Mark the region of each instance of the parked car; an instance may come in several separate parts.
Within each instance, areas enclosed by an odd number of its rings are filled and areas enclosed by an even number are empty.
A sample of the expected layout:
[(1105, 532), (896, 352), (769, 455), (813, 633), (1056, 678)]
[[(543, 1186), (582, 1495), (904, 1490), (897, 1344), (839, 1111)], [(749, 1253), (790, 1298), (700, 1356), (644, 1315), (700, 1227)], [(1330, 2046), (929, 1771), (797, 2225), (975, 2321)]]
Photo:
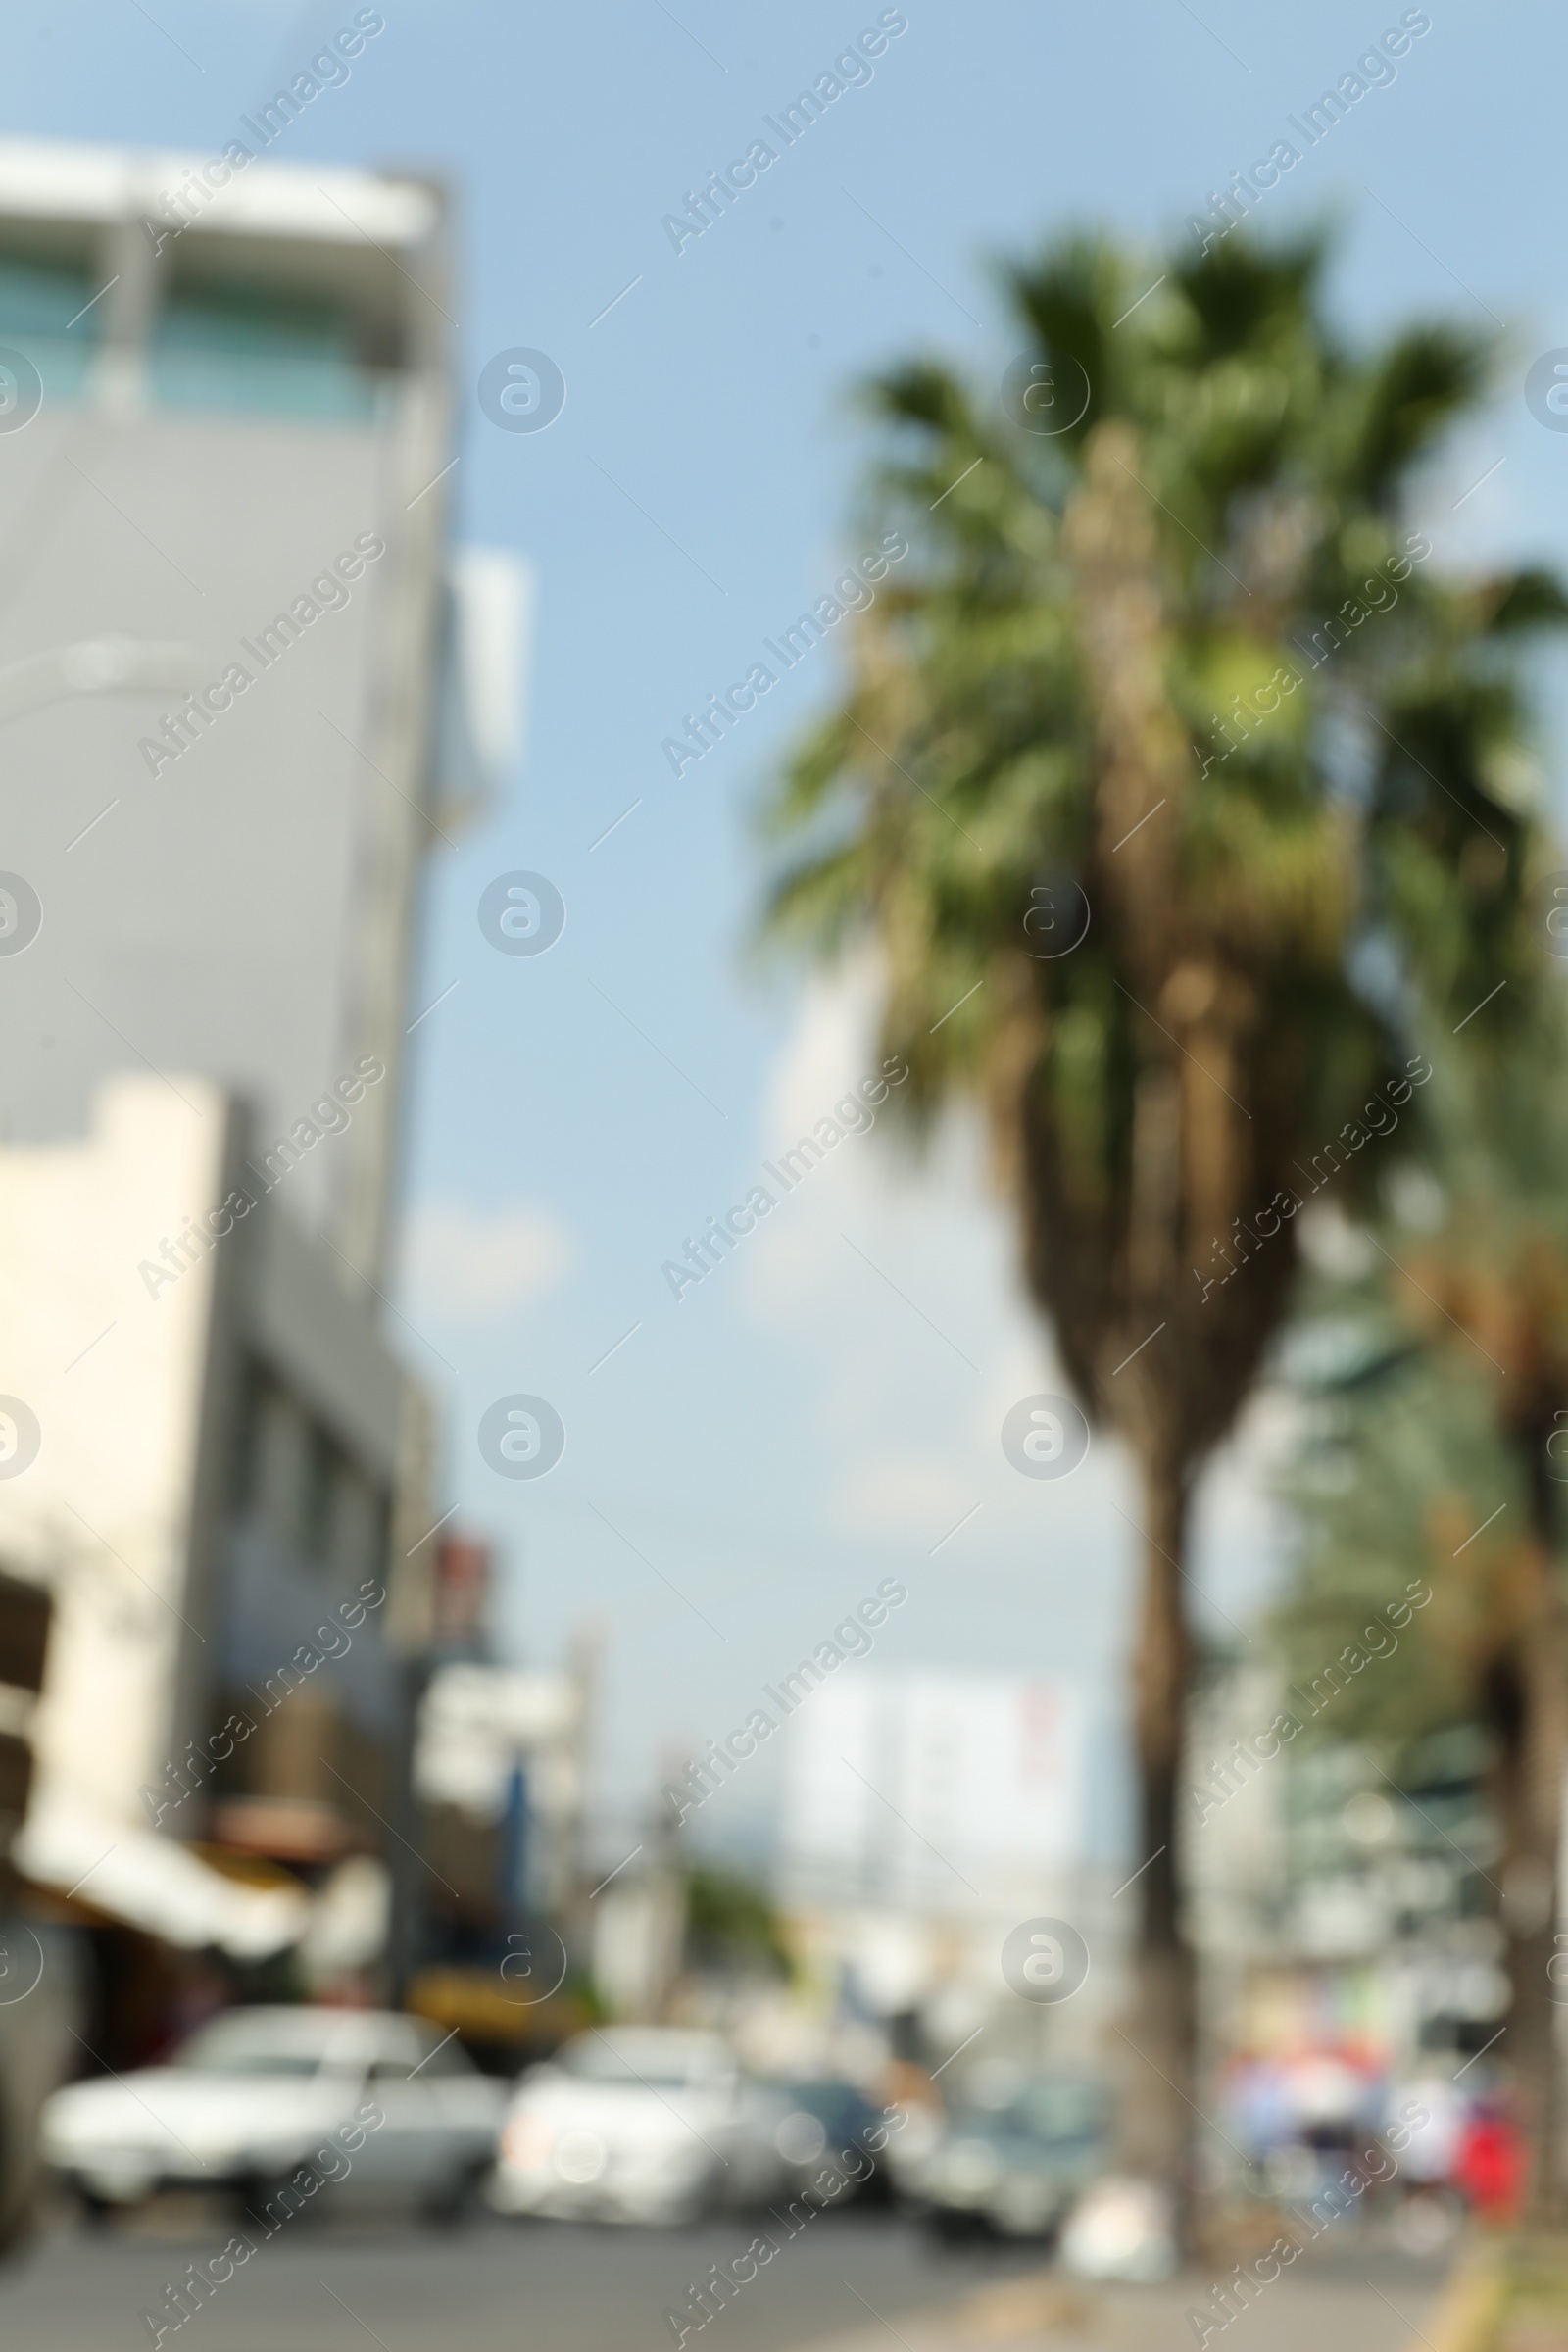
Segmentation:
[(728, 2043), (714, 2034), (649, 2027), (591, 2031), (568, 2041), (550, 2063), (529, 2071), (507, 2111), (488, 2199), (501, 2214), (584, 2218), (646, 2226), (684, 2224), (716, 2207), (764, 2204), (784, 2192), (790, 2174), (776, 2142), (782, 2113), (776, 2089), (745, 2075)]
[(0, 2260), (27, 2237), (35, 2220), (46, 2172), (39, 2145), (41, 2113), (48, 2097), (68, 2072), (77, 2046), (72, 2038), (73, 2027), (82, 2021), (78, 1955), (71, 1932), (38, 1924), (0, 1909)]
[(1018, 2077), (986, 2102), (959, 2106), (911, 2183), (930, 2227), (946, 2236), (980, 2228), (1010, 2237), (1045, 2237), (1057, 2228), (1069, 2206), (1104, 2166), (1108, 2104), (1103, 2085), (1092, 2078), (1060, 2074)]
[(334, 2181), (333, 2195), (414, 2197), (433, 2211), (454, 2210), (489, 2168), (507, 2086), (477, 2074), (458, 2044), (408, 2015), (303, 2007), (229, 2010), (201, 2028), (167, 2065), (77, 2082), (53, 2093), (43, 2112), (44, 2157), (95, 2213), (137, 2204), (164, 2186), (233, 2188), (257, 2212), (305, 2167), (311, 2178)]
[(777, 2087), (785, 2109), (773, 2134), (776, 2147), (790, 2169), (788, 2194), (803, 2195), (818, 2205), (840, 2205), (856, 2200), (886, 2203), (891, 2195), (891, 2178), (887, 2150), (890, 2143), (885, 2117), (852, 2082), (830, 2079), (787, 2082)]

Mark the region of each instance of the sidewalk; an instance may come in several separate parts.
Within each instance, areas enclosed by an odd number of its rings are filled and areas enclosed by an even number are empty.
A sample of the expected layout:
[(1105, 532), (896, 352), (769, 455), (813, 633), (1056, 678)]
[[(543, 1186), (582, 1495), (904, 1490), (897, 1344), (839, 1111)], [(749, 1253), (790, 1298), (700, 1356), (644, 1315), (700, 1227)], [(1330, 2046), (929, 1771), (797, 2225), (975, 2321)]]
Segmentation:
[[(1186, 2312), (1207, 2301), (1212, 2275), (1191, 2272), (1160, 2287), (1085, 2286), (1047, 2270), (913, 2316), (867, 2312), (865, 2328), (795, 2347), (793, 2352), (889, 2352), (890, 2334), (911, 2352), (1198, 2352), (1198, 2338)], [(1346, 2264), (1301, 2266), (1284, 2276), (1229, 2328), (1208, 2337), (1208, 2352), (1416, 2352), (1442, 2279), (1436, 2272), (1371, 2259)]]

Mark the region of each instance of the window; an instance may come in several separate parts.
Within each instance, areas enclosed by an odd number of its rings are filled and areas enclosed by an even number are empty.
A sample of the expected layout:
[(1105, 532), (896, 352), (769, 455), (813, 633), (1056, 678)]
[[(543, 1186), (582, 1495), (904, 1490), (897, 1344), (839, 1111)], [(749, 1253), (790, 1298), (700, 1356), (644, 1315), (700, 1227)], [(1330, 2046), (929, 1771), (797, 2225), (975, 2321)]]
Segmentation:
[[(93, 356), (102, 308), (88, 309), (98, 285), (84, 274), (6, 259), (0, 262), (0, 344), (13, 344), (37, 368), (46, 401), (78, 396)], [(8, 401), (8, 386), (0, 379), (0, 406)]]
[(332, 1442), (319, 1427), (312, 1427), (307, 1440), (299, 1517), (299, 1534), (304, 1548), (315, 1560), (325, 1561), (333, 1555), (339, 1481), (339, 1459)]
[(96, 321), (90, 316), (72, 326), (95, 289), (84, 274), (49, 269), (10, 260), (0, 263), (0, 332), (20, 339), (40, 337), (53, 341), (62, 340), (69, 331), (80, 336), (84, 346), (90, 346), (96, 332)]
[(275, 413), (318, 419), (366, 420), (375, 416), (378, 379), (359, 365), (351, 322), (330, 306), (280, 300), (258, 289), (177, 290), (155, 322), (148, 357), (154, 399), (169, 408)]
[(27, 1691), (38, 1691), (42, 1686), (45, 1655), (52, 1614), (52, 1597), (46, 1588), (0, 1573), (0, 1683)]
[(248, 1386), (239, 1444), (242, 1511), (284, 1540), (298, 1540), (308, 1431), (303, 1416), (293, 1399), (264, 1374), (255, 1374)]
[(354, 1466), (341, 1462), (335, 1509), (332, 1553), (333, 1566), (340, 1577), (354, 1583), (378, 1572), (384, 1565), (385, 1513), (383, 1499)]
[(221, 2017), (197, 2032), (175, 2055), (173, 2063), (181, 2069), (226, 2076), (307, 2079), (317, 2076), (321, 2066), (321, 2050), (302, 2047), (297, 2034), (280, 2034), (273, 2021), (237, 2015)]
[(422, 2062), (419, 2068), (420, 2079), (460, 2078), (472, 2076), (476, 2071), (472, 2060), (458, 2040), (448, 2040), (434, 2050), (433, 2054)]
[(454, 2038), (437, 2044), (428, 2052), (420, 2051), (417, 2055), (382, 2056), (375, 2059), (368, 2070), (370, 2082), (414, 2080), (424, 2081), (471, 2076), (475, 2070), (471, 2060)]
[(556, 2062), (578, 2079), (597, 2082), (662, 2089), (694, 2087), (722, 2078), (729, 2072), (721, 2053), (699, 2037), (657, 2033), (631, 2033), (612, 2040), (599, 2033), (575, 2037)]

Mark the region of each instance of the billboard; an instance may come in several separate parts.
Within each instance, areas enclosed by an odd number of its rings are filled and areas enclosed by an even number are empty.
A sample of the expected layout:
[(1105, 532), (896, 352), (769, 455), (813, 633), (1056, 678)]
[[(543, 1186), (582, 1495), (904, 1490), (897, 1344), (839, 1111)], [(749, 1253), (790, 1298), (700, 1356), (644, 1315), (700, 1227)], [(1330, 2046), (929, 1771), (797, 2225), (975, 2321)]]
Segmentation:
[(1083, 1862), (1086, 1847), (1088, 1708), (1082, 1692), (1054, 1681), (931, 1672), (834, 1681), (815, 1692), (790, 1724), (783, 1832), (784, 1875), (790, 1898), (943, 1910), (1023, 1901)]

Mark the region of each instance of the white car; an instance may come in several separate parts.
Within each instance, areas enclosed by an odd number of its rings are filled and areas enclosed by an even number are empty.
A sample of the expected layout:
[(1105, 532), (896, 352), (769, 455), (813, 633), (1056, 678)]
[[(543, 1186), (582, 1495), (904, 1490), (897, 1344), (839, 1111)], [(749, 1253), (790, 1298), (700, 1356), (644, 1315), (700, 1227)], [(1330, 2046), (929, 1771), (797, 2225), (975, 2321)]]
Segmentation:
[(789, 2169), (776, 2137), (787, 2106), (777, 2091), (743, 2075), (733, 2051), (717, 2034), (650, 2027), (590, 2031), (566, 2043), (552, 2062), (529, 2072), (509, 2105), (487, 2197), (498, 2213), (601, 2220), (649, 2226), (685, 2224), (716, 2206), (763, 2203), (781, 2194)]
[(139, 2202), (165, 2186), (234, 2189), (259, 2213), (288, 2180), (334, 2181), (333, 2194), (415, 2197), (433, 2211), (456, 2210), (488, 2169), (507, 2086), (479, 2075), (456, 2043), (411, 2016), (300, 2006), (229, 2010), (200, 2029), (167, 2065), (76, 2082), (54, 2093), (43, 2111), (44, 2158), (96, 2212)]

